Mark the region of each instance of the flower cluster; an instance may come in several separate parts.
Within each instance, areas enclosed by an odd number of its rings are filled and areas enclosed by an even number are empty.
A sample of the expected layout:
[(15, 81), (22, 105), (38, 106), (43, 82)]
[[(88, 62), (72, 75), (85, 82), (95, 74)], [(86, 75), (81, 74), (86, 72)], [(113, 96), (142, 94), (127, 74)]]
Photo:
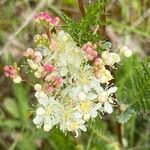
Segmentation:
[(36, 22), (43, 23), (47, 25), (48, 27), (48, 25), (53, 26), (53, 27), (58, 25), (60, 19), (58, 18), (60, 17), (51, 18), (53, 17), (49, 16), (50, 15), (46, 12), (41, 12), (41, 13), (35, 16), (34, 19)]
[(6, 77), (9, 77), (13, 79), (14, 83), (19, 83), (23, 80), (22, 79), (19, 75), (19, 72), (20, 68), (18, 68), (14, 63), (14, 66), (10, 65), (8, 66), (7, 64), (4, 68), (4, 73)]
[[(113, 104), (116, 99), (112, 96), (117, 90), (117, 88), (109, 82), (114, 78), (110, 71), (110, 67), (112, 70), (116, 64), (120, 62), (120, 55), (112, 52), (108, 49), (100, 54), (96, 51), (97, 47), (96, 45), (89, 42), (85, 44), (81, 48), (77, 46), (77, 44), (69, 34), (62, 30), (50, 35), (51, 39), (50, 40), (46, 34), (36, 35), (34, 39), (35, 45), (35, 49), (28, 48), (24, 55), (27, 59), (27, 62), (37, 82), (35, 84), (34, 82), (35, 96), (37, 99), (38, 103), (36, 111), (36, 115), (33, 121), (35, 125), (39, 128), (43, 127), (44, 131), (49, 131), (55, 126), (59, 127), (61, 131), (65, 133), (69, 131), (75, 132), (77, 137), (80, 131), (87, 131), (86, 125), (87, 121), (91, 119), (93, 120), (98, 116), (100, 116), (105, 113), (109, 114), (113, 112)], [(46, 13), (42, 13), (34, 18), (37, 20), (43, 20), (47, 22), (51, 25), (57, 25), (57, 18), (53, 19)], [(16, 77), (17, 73), (13, 67), (4, 66), (6, 67), (4, 68), (6, 76), (9, 76), (14, 79), (14, 75)]]

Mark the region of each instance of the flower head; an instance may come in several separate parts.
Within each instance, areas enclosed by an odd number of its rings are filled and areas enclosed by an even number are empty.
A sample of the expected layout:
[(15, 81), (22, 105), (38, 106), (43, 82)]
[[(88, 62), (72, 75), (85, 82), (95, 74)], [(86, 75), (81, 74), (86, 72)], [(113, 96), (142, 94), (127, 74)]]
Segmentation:
[(60, 18), (58, 17), (52, 18), (49, 14), (48, 12), (41, 12), (41, 13), (35, 16), (34, 15), (34, 19), (36, 22), (40, 22), (43, 21), (49, 25), (53, 26), (57, 26), (60, 20)]
[(5, 67), (4, 65), (4, 73), (6, 77), (8, 77), (12, 78), (15, 83), (19, 83), (23, 80), (22, 79), (18, 74), (18, 71), (21, 69), (16, 66), (13, 66), (9, 65), (11, 66), (6, 65)]

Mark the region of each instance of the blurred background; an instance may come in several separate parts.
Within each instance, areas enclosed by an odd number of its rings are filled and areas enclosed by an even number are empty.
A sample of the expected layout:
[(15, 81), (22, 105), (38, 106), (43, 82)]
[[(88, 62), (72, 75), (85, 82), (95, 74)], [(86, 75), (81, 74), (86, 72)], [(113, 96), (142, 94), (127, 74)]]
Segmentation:
[[(72, 18), (78, 21), (82, 17), (78, 7), (78, 4), (76, 0), (0, 0), (0, 150), (37, 150), (35, 149), (44, 150), (118, 150), (120, 149), (117, 138), (116, 127), (116, 112), (110, 116), (105, 115), (103, 119), (97, 118), (94, 123), (89, 121), (88, 132), (84, 133), (77, 139), (71, 134), (65, 135), (57, 129), (53, 129), (50, 133), (44, 133), (41, 129), (37, 130), (35, 126), (33, 125), (32, 120), (34, 114), (32, 110), (36, 107), (36, 100), (34, 96), (34, 90), (29, 85), (23, 84), (16, 85), (14, 84), (3, 76), (3, 66), (7, 64), (12, 64), (14, 59), (19, 63), (23, 62), (22, 57), (22, 53), (29, 47), (33, 47), (33, 38), (35, 34), (42, 33), (42, 29), (32, 21), (32, 17), (39, 12), (44, 11), (49, 11), (51, 14), (56, 15), (56, 11), (60, 10)], [(118, 100), (125, 105), (134, 100), (133, 89), (135, 88), (132, 83), (134, 75), (139, 73), (135, 71), (140, 68), (138, 64), (139, 60), (147, 58), (150, 54), (150, 0), (112, 0), (109, 4), (106, 9), (107, 18), (108, 22), (106, 26), (106, 34), (109, 40), (113, 43), (114, 47), (119, 43), (121, 43), (127, 46), (133, 50), (134, 54), (130, 59), (124, 60), (123, 65), (116, 72), (116, 83), (119, 89), (117, 95)], [(130, 112), (125, 119), (121, 115), (119, 118), (124, 124), (122, 125), (123, 133), (123, 143), (126, 150), (150, 150), (150, 113), (144, 105), (145, 110), (140, 113), (134, 113), (139, 110), (136, 105), (136, 109)], [(140, 82), (145, 85), (145, 92), (150, 84), (150, 76), (148, 76), (146, 80)], [(85, 6), (88, 7), (95, 0), (85, 0)], [(148, 74), (150, 75), (150, 65), (148, 60), (147, 74), (144, 77)], [(150, 93), (148, 93), (148, 99), (150, 102)], [(132, 99), (128, 97), (132, 94)], [(127, 87), (129, 88), (127, 92)]]

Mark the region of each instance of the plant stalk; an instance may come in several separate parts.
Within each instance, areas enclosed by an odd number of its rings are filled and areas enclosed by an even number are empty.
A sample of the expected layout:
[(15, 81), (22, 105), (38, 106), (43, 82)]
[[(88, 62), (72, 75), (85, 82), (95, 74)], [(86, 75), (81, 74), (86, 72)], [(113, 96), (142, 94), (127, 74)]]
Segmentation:
[(79, 8), (82, 15), (84, 17), (86, 13), (85, 14), (84, 4), (83, 0), (77, 0), (78, 2)]
[[(118, 122), (116, 124), (116, 130), (117, 134), (118, 142), (121, 148), (123, 148), (122, 137), (122, 124)], [(120, 105), (118, 104), (117, 110), (118, 108), (119, 113), (121, 113)]]
[(105, 39), (106, 35), (105, 31), (106, 25), (105, 27), (106, 19), (106, 7), (105, 4), (101, 11), (102, 13), (100, 16), (100, 20), (102, 23), (99, 27), (99, 33), (102, 39)]
[(51, 39), (51, 34), (49, 28), (50, 27), (46, 27), (44, 26), (45, 31), (49, 39), (50, 41)]

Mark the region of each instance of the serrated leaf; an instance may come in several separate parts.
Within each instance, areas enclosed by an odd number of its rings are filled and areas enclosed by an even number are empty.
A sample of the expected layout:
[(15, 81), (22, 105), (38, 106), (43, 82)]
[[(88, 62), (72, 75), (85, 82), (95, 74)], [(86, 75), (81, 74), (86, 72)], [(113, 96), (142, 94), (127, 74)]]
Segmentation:
[(102, 44), (101, 49), (105, 49), (103, 50), (111, 48), (112, 44), (109, 42), (104, 42), (106, 43)]
[(120, 123), (124, 124), (125, 123), (130, 119), (133, 114), (135, 114), (135, 111), (133, 109), (129, 108), (128, 108), (118, 116), (117, 117), (117, 121)]

